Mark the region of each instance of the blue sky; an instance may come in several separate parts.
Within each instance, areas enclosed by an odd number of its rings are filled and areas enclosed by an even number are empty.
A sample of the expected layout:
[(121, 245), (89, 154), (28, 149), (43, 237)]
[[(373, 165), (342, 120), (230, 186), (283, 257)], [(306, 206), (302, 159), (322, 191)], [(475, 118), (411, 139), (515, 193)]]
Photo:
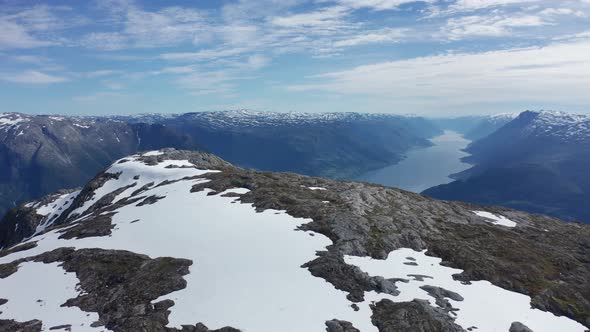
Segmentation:
[(119, 0), (69, 1), (32, 1), (0, 0), (0, 112), (49, 113), (94, 115), (145, 113), (173, 113), (244, 108), (265, 111), (331, 112), (340, 111), (407, 113), (426, 115), (454, 115), (517, 112), (527, 109), (551, 109), (590, 113), (590, 0), (560, 1), (516, 0), (323, 0), (141, 1)]

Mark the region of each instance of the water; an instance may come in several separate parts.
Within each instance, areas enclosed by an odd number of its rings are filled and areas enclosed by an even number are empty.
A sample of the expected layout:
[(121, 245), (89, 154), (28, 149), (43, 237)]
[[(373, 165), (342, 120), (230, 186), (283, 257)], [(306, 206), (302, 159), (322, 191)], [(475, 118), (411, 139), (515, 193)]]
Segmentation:
[(464, 138), (456, 132), (447, 130), (443, 134), (432, 139), (431, 141), (434, 145), (430, 147), (413, 150), (408, 153), (406, 158), (399, 163), (366, 173), (356, 180), (369, 182), (401, 188), (413, 192), (420, 192), (434, 186), (451, 182), (452, 180), (448, 175), (462, 171), (472, 166), (459, 160), (469, 154), (462, 151), (471, 141)]

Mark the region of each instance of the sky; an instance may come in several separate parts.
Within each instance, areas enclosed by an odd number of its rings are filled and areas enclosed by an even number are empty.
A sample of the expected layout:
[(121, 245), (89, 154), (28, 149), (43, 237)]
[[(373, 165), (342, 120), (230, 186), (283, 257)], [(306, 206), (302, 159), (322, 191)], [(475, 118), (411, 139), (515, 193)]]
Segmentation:
[(147, 113), (176, 113), (238, 109), (286, 112), (372, 112), (440, 116), (497, 113), (545, 109), (590, 113), (590, 0), (545, 1), (541, 0), (234, 0), (155, 1), (111, 0), (67, 1), (0, 0), (0, 113), (101, 115)]

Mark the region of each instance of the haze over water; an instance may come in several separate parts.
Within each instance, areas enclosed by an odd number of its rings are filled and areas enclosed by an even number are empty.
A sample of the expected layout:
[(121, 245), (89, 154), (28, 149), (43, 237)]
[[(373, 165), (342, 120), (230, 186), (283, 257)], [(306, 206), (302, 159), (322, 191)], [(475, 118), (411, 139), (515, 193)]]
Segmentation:
[(470, 165), (461, 161), (461, 158), (470, 155), (462, 150), (472, 141), (465, 138), (456, 132), (447, 130), (443, 134), (432, 139), (433, 146), (414, 150), (409, 152), (406, 158), (399, 163), (366, 173), (356, 180), (369, 182), (396, 187), (418, 193), (424, 190), (434, 186), (451, 182), (452, 180), (448, 175), (462, 171), (470, 167)]

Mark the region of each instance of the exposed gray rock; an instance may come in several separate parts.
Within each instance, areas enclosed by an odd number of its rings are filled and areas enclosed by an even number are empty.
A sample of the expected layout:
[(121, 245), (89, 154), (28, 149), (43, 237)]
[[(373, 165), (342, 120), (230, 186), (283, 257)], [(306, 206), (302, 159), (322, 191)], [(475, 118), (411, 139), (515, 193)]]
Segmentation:
[(397, 332), (401, 331), (408, 332), (453, 332), (466, 331), (454, 323), (452, 318), (442, 310), (431, 306), (427, 301), (421, 300), (414, 300), (410, 302), (401, 302), (397, 303), (384, 299), (372, 305), (373, 312), (372, 321), (378, 328), (380, 332)]
[(464, 299), (462, 296), (454, 292), (438, 287), (427, 285), (419, 287), (424, 290), (431, 296), (435, 298), (435, 303), (440, 307), (447, 312), (455, 311), (459, 309), (454, 309), (447, 299), (448, 298), (457, 301), (463, 301)]
[(509, 330), (509, 332), (534, 332), (534, 331), (530, 329), (525, 325), (519, 322), (513, 322), (510, 327)]
[(326, 322), (326, 332), (361, 332), (357, 329), (349, 322), (338, 320), (331, 320)]
[(13, 320), (0, 320), (0, 332), (40, 332), (42, 329), (42, 322), (38, 320), (33, 320), (25, 322), (17, 322)]

